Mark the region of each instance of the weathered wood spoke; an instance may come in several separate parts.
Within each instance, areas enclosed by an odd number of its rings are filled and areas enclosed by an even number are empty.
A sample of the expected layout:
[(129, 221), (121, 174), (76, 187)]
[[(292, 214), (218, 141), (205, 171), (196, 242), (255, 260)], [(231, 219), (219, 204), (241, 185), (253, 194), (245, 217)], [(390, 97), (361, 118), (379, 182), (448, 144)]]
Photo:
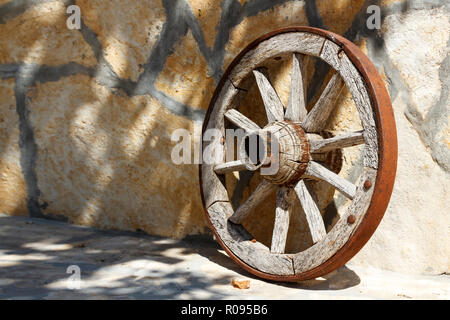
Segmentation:
[(358, 132), (353, 132), (326, 139), (318, 139), (310, 140), (310, 152), (315, 153), (320, 153), (327, 152), (332, 150), (344, 148), (359, 145), (365, 142), (364, 138), (363, 131), (356, 131)]
[(269, 123), (276, 121), (282, 121), (284, 118), (284, 108), (275, 90), (268, 79), (262, 72), (258, 70), (254, 70), (253, 72), (260, 92), (263, 100), (267, 115)]
[(308, 132), (317, 132), (323, 129), (334, 107), (336, 101), (341, 91), (344, 86), (344, 81), (339, 73), (335, 72), (325, 88), (322, 93), (315, 105), (308, 114), (303, 124), (303, 128)]
[(305, 62), (298, 53), (294, 53), (293, 56), (292, 63), (291, 84), (289, 100), (288, 105), (286, 111), (285, 118), (292, 121), (303, 121), (305, 118), (307, 113), (306, 106), (306, 69)]
[(271, 249), (271, 253), (284, 253), (285, 249), (288, 231), (290, 219), (290, 212), (289, 212), (291, 204), (291, 191), (293, 190), (286, 187), (280, 187), (277, 192), (276, 209), (275, 220), (272, 238)]
[(322, 217), (319, 209), (304, 181), (305, 180), (300, 180), (297, 184), (294, 189), (299, 199), (307, 220), (312, 237), (313, 243), (316, 243), (326, 236), (326, 231)]
[(236, 224), (241, 224), (245, 219), (252, 211), (255, 207), (259, 205), (266, 197), (276, 190), (276, 186), (270, 183), (263, 179), (251, 196), (239, 207), (229, 219), (232, 222)]
[(306, 170), (306, 175), (312, 177), (322, 180), (326, 181), (337, 189), (342, 193), (349, 199), (353, 199), (356, 193), (356, 186), (353, 184), (342, 178), (333, 172), (316, 162), (310, 161)]
[(230, 172), (241, 171), (246, 170), (246, 166), (244, 162), (242, 160), (238, 160), (236, 161), (232, 161), (217, 165), (214, 168), (215, 173), (218, 174), (225, 174)]
[(261, 129), (258, 125), (238, 111), (234, 109), (230, 109), (225, 113), (225, 117), (231, 122), (242, 129), (246, 131), (247, 133), (257, 131)]

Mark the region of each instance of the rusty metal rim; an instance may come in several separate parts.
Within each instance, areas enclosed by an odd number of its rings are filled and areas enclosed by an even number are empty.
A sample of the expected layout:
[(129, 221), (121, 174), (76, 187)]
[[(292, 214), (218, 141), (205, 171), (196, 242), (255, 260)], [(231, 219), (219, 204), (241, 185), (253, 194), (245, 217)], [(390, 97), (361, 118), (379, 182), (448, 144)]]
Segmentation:
[(215, 91), (204, 120), (202, 132), (206, 130), (212, 109), (223, 86), (231, 71), (246, 53), (254, 48), (261, 42), (279, 34), (291, 32), (307, 32), (323, 36), (341, 47), (365, 80), (375, 111), (379, 148), (379, 166), (370, 205), (360, 225), (344, 245), (329, 259), (317, 267), (303, 273), (290, 276), (280, 276), (262, 272), (253, 268), (234, 255), (223, 242), (217, 234), (209, 218), (203, 195), (201, 164), (199, 168), (200, 191), (205, 214), (209, 225), (220, 245), (235, 262), (247, 271), (257, 276), (268, 280), (292, 282), (316, 278), (329, 273), (344, 265), (365, 245), (375, 231), (382, 219), (389, 202), (393, 188), (397, 166), (397, 137), (395, 120), (389, 94), (377, 70), (367, 56), (353, 43), (341, 36), (326, 30), (304, 26), (295, 26), (277, 30), (262, 36), (251, 43), (234, 59), (222, 77)]

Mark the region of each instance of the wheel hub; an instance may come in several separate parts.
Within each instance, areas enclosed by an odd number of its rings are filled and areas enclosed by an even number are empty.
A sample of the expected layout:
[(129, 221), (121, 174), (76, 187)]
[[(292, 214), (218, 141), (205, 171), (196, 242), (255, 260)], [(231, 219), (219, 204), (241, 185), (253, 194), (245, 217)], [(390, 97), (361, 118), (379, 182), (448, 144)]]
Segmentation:
[[(301, 178), (305, 172), (310, 159), (309, 148), (309, 143), (305, 131), (300, 127), (299, 123), (295, 123), (290, 121), (277, 121), (269, 124), (259, 132), (248, 135), (244, 140), (241, 146), (241, 156), (247, 164), (247, 168), (252, 171), (260, 169), (262, 177), (273, 184), (282, 185), (295, 185)], [(252, 141), (252, 137), (257, 135), (259, 140), (253, 138), (253, 141), (259, 145), (263, 144), (262, 148), (264, 152), (261, 152), (261, 148), (256, 148), (260, 159), (258, 160), (251, 156), (249, 145)]]

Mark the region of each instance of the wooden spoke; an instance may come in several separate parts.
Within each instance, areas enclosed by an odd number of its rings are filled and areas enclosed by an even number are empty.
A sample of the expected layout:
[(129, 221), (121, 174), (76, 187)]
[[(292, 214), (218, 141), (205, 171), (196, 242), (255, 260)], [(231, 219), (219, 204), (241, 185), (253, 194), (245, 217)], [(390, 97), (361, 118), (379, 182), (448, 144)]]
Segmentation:
[(246, 167), (245, 163), (241, 160), (236, 160), (238, 161), (234, 161), (228, 162), (218, 165), (215, 166), (214, 170), (216, 174), (225, 174), (230, 172), (246, 170)]
[(272, 86), (267, 78), (262, 72), (258, 70), (254, 70), (253, 72), (255, 76), (257, 84), (263, 100), (265, 107), (269, 123), (276, 121), (282, 121), (284, 118), (284, 110), (283, 105), (280, 100), (275, 90)]
[(229, 219), (232, 222), (236, 224), (241, 224), (244, 220), (251, 212), (254, 208), (260, 204), (269, 194), (275, 191), (276, 186), (270, 183), (263, 179), (263, 181), (259, 184), (257, 188), (253, 193), (234, 213)]
[(344, 81), (339, 73), (335, 72), (322, 93), (319, 99), (311, 110), (308, 114), (303, 124), (303, 128), (308, 132), (316, 132), (321, 131), (324, 127), (334, 107), (336, 101), (344, 85)]
[(344, 148), (354, 146), (361, 144), (365, 142), (363, 134), (363, 131), (354, 132), (337, 136), (332, 138), (324, 139), (310, 140), (310, 152), (314, 153), (320, 153), (327, 152), (332, 150)]
[(294, 189), (299, 199), (306, 217), (312, 237), (313, 243), (316, 243), (326, 236), (326, 231), (324, 223), (319, 209), (304, 181), (305, 180), (300, 180)]
[(230, 109), (225, 113), (225, 117), (232, 123), (246, 131), (247, 133), (257, 131), (261, 129), (258, 125), (238, 111), (234, 109)]
[(326, 181), (337, 189), (342, 193), (349, 199), (353, 199), (356, 193), (356, 187), (355, 185), (340, 177), (336, 174), (318, 163), (313, 161), (310, 161), (306, 170), (306, 175), (312, 177), (322, 180)]
[(307, 113), (306, 106), (306, 69), (305, 62), (299, 54), (295, 53), (293, 56), (292, 67), (291, 82), (290, 95), (288, 105), (286, 111), (285, 118), (292, 121), (303, 121), (305, 118)]
[(286, 187), (280, 187), (277, 192), (276, 205), (276, 211), (275, 220), (272, 238), (271, 249), (271, 253), (284, 253), (285, 249), (288, 231), (290, 219), (290, 212), (289, 212), (291, 204), (290, 194), (292, 190)]

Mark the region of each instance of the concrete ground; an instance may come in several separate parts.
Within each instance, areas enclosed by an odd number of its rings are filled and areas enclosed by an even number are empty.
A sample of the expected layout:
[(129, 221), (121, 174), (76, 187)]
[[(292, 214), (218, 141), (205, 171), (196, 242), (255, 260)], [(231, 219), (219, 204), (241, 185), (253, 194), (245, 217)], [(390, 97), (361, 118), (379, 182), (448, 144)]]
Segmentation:
[[(182, 241), (150, 236), (145, 234), (97, 230), (93, 228), (79, 227), (52, 221), (19, 217), (12, 217), (0, 214), (0, 299), (241, 299), (450, 299), (450, 279), (449, 275), (433, 276), (413, 276), (378, 270), (371, 270), (352, 267), (344, 267), (325, 277), (301, 283), (287, 284), (263, 281), (242, 270), (229, 259), (213, 240), (206, 237), (193, 237)], [(235, 278), (239, 280), (250, 280), (250, 290), (235, 289), (230, 282)], [(76, 271), (80, 271), (79, 282)]]

